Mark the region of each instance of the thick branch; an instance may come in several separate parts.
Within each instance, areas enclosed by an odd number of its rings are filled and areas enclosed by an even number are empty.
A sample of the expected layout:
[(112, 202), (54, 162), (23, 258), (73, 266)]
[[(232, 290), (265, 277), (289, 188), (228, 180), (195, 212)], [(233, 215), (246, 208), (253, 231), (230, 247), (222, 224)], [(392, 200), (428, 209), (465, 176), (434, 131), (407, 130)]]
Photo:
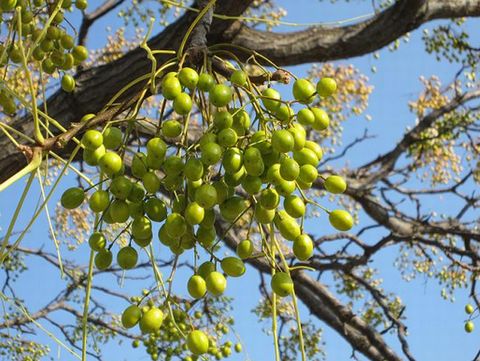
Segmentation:
[(232, 34), (232, 43), (257, 51), (271, 59), (279, 65), (290, 65), (348, 58), (367, 54), (380, 49), (409, 32), (416, 29), (425, 23), (437, 19), (444, 19), (460, 17), (473, 17), (480, 16), (480, 0), (400, 0), (391, 7), (368, 20), (351, 25), (340, 27), (327, 27), (323, 26), (311, 27), (305, 30), (285, 33), (277, 33), (258, 30), (243, 26), (236, 34)]

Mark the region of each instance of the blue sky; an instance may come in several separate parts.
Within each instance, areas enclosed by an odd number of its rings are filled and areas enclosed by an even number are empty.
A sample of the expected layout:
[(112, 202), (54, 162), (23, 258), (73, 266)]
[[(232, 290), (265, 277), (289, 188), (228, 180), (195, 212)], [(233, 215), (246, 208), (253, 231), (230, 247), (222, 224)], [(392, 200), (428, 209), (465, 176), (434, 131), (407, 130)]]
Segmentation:
[[(408, 101), (415, 98), (421, 89), (420, 76), (438, 75), (445, 83), (451, 80), (458, 69), (457, 65), (439, 63), (424, 51), (420, 30), (413, 33), (408, 43), (402, 43), (399, 50), (393, 53), (382, 49), (380, 60), (375, 60), (372, 55), (341, 61), (341, 63), (352, 63), (370, 77), (370, 82), (374, 87), (366, 113), (373, 117), (368, 123), (363, 116), (350, 119), (345, 125), (344, 144), (362, 134), (366, 127), (378, 137), (349, 154), (348, 161), (353, 167), (375, 158), (380, 150), (389, 149), (400, 138), (406, 127), (415, 123), (415, 117), (408, 111)], [(374, 265), (380, 269), (386, 291), (396, 292), (407, 306), (406, 312), (411, 350), (418, 360), (450, 361), (455, 360), (471, 360), (477, 351), (476, 332), (468, 335), (463, 332), (464, 305), (467, 301), (467, 290), (456, 292), (457, 302), (453, 303), (440, 299), (440, 289), (435, 282), (419, 278), (409, 283), (404, 282), (393, 265), (397, 249), (381, 252), (376, 258)], [(262, 327), (270, 327), (268, 323), (260, 325), (250, 311), (258, 301), (258, 274), (250, 267), (245, 277), (230, 281), (227, 294), (236, 298), (233, 304), (236, 321), (235, 330), (241, 338), (250, 359), (261, 361), (273, 360), (272, 339), (261, 332)], [(287, 21), (302, 23), (335, 21), (371, 13), (371, 2), (358, 0), (347, 3), (341, 2), (333, 5), (326, 1), (296, 0), (293, 7), (292, 1), (282, 0), (278, 4), (288, 10)], [(62, 287), (59, 274), (36, 260), (29, 260), (27, 265), (38, 271), (25, 273), (19, 280), (19, 294), (33, 310), (42, 305), (49, 295)], [(325, 349), (328, 360), (348, 360), (351, 354), (351, 347), (332, 331), (325, 327), (324, 332)], [(0, 194), (0, 226), (3, 234), (25, 181), (22, 181)], [(129, 346), (112, 343), (104, 348), (105, 360), (149, 360), (143, 351), (132, 350)], [(48, 239), (46, 217), (42, 215), (24, 241), (24, 245), (34, 247), (45, 245), (45, 249), (52, 249), (52, 242)], [(31, 194), (23, 211), (17, 229), (28, 221), (38, 200), (39, 191), (37, 187)], [(309, 232), (319, 235), (332, 231), (324, 219), (308, 223)], [(97, 24), (91, 33), (97, 35), (103, 31), (107, 25), (114, 29), (120, 25), (118, 18), (112, 17)], [(72, 256), (80, 263), (86, 264), (88, 255), (84, 244)], [(113, 310), (120, 312), (127, 305), (118, 301), (105, 298), (104, 302)], [(437, 210), (447, 210), (451, 205), (440, 199), (433, 204), (425, 204), (425, 207)], [(125, 284), (122, 289), (135, 295), (142, 286)], [(299, 77), (309, 69), (308, 65), (290, 68)], [(89, 40), (92, 48), (103, 42), (103, 35), (96, 38), (92, 34)], [(398, 352), (400, 348), (394, 337), (387, 336), (388, 339)], [(229, 358), (234, 361), (246, 360), (246, 354)], [(73, 360), (62, 350), (60, 360)], [(59, 191), (51, 202), (51, 210), (59, 198)], [(369, 235), (373, 241), (381, 235), (372, 231)], [(185, 275), (181, 274), (176, 285), (183, 285)], [(368, 217), (361, 217), (362, 224), (369, 224)], [(38, 339), (51, 343), (49, 339), (40, 335)], [(379, 72), (373, 74), (370, 70), (374, 65)], [(308, 312), (302, 308), (303, 317), (308, 317)], [(183, 286), (178, 286), (179, 292), (186, 292)], [(100, 283), (109, 281), (100, 279), (94, 281)], [(327, 285), (332, 282), (328, 279), (324, 279)], [(320, 328), (325, 325), (317, 321)], [(41, 322), (50, 329), (51, 325)]]

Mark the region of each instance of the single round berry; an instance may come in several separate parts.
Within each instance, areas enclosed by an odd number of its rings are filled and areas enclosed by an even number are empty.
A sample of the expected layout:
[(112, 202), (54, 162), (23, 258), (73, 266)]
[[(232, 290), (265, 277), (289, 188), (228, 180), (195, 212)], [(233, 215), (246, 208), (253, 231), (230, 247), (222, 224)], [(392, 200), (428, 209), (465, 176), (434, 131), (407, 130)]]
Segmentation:
[(83, 189), (79, 187), (73, 187), (68, 189), (62, 194), (61, 199), (61, 204), (64, 208), (69, 209), (74, 209), (80, 206), (83, 202), (85, 198), (85, 193)]
[(314, 85), (307, 79), (298, 79), (294, 82), (293, 87), (293, 95), (295, 99), (302, 103), (307, 104), (312, 102), (314, 98), (314, 95), (316, 90)]
[(191, 110), (193, 105), (191, 97), (186, 93), (180, 93), (180, 94), (176, 96), (173, 102), (173, 107), (176, 113), (180, 115), (187, 115)]
[(235, 70), (230, 77), (230, 80), (232, 84), (239, 86), (245, 86), (247, 83), (247, 75), (244, 71), (240, 70)]
[(194, 90), (197, 85), (199, 81), (199, 76), (197, 72), (193, 69), (188, 67), (184, 67), (186, 68), (182, 68), (178, 74), (178, 78), (181, 84), (187, 88)]
[(206, 334), (203, 332), (199, 330), (194, 330), (189, 333), (187, 337), (187, 346), (190, 352), (191, 352), (195, 355), (201, 355), (207, 353), (207, 352), (209, 348), (209, 340)]
[(107, 127), (103, 133), (103, 142), (104, 146), (108, 149), (114, 150), (118, 148), (122, 145), (123, 141), (123, 134), (121, 130), (119, 128), (115, 127)]
[(181, 83), (180, 82), (176, 77), (172, 76), (168, 77), (166, 77), (162, 82), (161, 89), (162, 87), (162, 93), (165, 98), (166, 99), (170, 100), (174, 100), (182, 91)]
[(90, 150), (94, 150), (100, 147), (103, 143), (103, 137), (102, 133), (96, 130), (90, 129), (92, 130), (87, 130), (82, 137), (81, 143), (85, 148)]
[(254, 249), (254, 246), (252, 241), (248, 239), (241, 241), (237, 246), (236, 251), (237, 255), (242, 259), (246, 259), (250, 257), (253, 253)]
[(113, 259), (112, 251), (105, 249), (100, 251), (95, 255), (94, 262), (96, 267), (100, 270), (104, 270), (108, 268), (111, 264)]
[(235, 257), (226, 257), (222, 259), (221, 264), (222, 270), (229, 276), (234, 277), (238, 277), (242, 276), (245, 272), (246, 270), (244, 262), (240, 259)]
[(138, 306), (134, 305), (130, 305), (132, 306), (127, 307), (122, 314), (121, 320), (123, 327), (127, 328), (131, 328), (135, 326), (140, 320), (142, 316), (142, 314), (141, 310)]
[(71, 75), (67, 74), (63, 76), (61, 80), (61, 86), (64, 91), (68, 93), (72, 93), (75, 88), (75, 80)]
[(326, 111), (322, 109), (318, 108), (311, 108), (312, 113), (313, 111), (314, 117), (314, 121), (311, 125), (314, 130), (321, 131), (327, 129), (330, 123), (330, 119)]
[(321, 78), (317, 84), (316, 88), (317, 92), (320, 97), (328, 97), (334, 95), (337, 90), (337, 84), (335, 80), (335, 79), (328, 77), (323, 77), (325, 78)]
[(335, 210), (330, 212), (329, 216), (329, 220), (332, 226), (336, 229), (340, 231), (347, 231), (351, 229), (353, 225), (353, 219), (351, 215), (347, 211), (343, 210)]
[(211, 75), (207, 73), (201, 73), (199, 76), (198, 84), (198, 88), (202, 91), (204, 92), (208, 92), (212, 89), (215, 84), (215, 80), (212, 75)]
[(327, 178), (324, 183), (325, 189), (329, 192), (335, 194), (339, 194), (344, 193), (347, 187), (347, 185), (345, 181), (342, 177), (335, 175), (334, 175), (327, 177)]
[(313, 242), (310, 237), (306, 234), (302, 234), (295, 239), (293, 245), (293, 251), (297, 259), (301, 261), (305, 261), (307, 260), (312, 256), (314, 247)]
[(474, 328), (474, 323), (471, 321), (467, 321), (465, 324), (464, 328), (467, 333), (469, 333), (473, 332)]
[(225, 290), (227, 285), (227, 281), (225, 277), (224, 277), (222, 273), (215, 271), (211, 271), (206, 278), (206, 283), (207, 289), (212, 295), (217, 296), (221, 295)]
[(193, 275), (188, 281), (187, 285), (188, 291), (191, 297), (197, 299), (201, 298), (206, 294), (207, 290), (206, 283), (204, 279), (201, 276), (197, 275)]
[(123, 163), (121, 158), (117, 153), (113, 152), (106, 152), (104, 156), (100, 159), (99, 164), (100, 168), (107, 176), (111, 177), (119, 173), (122, 169)]
[(271, 141), (273, 149), (281, 153), (286, 153), (292, 151), (294, 148), (294, 137), (288, 130), (282, 129), (273, 132)]
[(281, 297), (285, 297), (293, 293), (294, 289), (294, 287), (293, 282), (291, 278), (287, 273), (283, 272), (278, 272), (273, 275), (273, 276), (271, 280), (271, 286), (273, 291), (277, 295)]
[(119, 266), (123, 269), (131, 269), (135, 267), (137, 263), (138, 259), (138, 253), (133, 247), (129, 246), (128, 246), (121, 248), (117, 255), (117, 262)]
[(97, 252), (99, 252), (105, 249), (106, 244), (106, 240), (104, 236), (101, 232), (94, 232), (89, 238), (88, 242), (91, 249)]
[(151, 333), (155, 332), (160, 329), (164, 319), (164, 314), (160, 309), (156, 307), (152, 307), (142, 315), (139, 325), (142, 332), (145, 333)]
[(465, 307), (465, 312), (468, 314), (473, 314), (475, 310), (473, 306), (471, 304), (467, 304)]
[(228, 86), (224, 84), (218, 84), (214, 86), (213, 86), (209, 93), (210, 98), (209, 98), (211, 103), (215, 106), (217, 107), (221, 107), (225, 106), (232, 100), (233, 94), (232, 89)]

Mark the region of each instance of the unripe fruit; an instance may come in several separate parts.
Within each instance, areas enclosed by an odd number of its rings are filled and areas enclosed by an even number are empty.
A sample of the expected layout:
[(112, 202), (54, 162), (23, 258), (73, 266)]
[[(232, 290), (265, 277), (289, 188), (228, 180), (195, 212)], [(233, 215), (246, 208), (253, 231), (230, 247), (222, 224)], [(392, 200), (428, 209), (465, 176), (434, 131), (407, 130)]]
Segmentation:
[(99, 164), (100, 168), (107, 176), (111, 177), (119, 173), (122, 169), (122, 167), (123, 163), (121, 158), (117, 153), (111, 152), (106, 152), (104, 156), (100, 159)]
[(177, 213), (171, 213), (167, 218), (165, 224), (166, 229), (168, 234), (173, 238), (179, 238), (185, 234), (187, 226), (185, 220), (183, 216)]
[(464, 328), (467, 333), (469, 333), (473, 332), (474, 328), (474, 323), (471, 321), (467, 321), (465, 324)]
[(156, 174), (154, 172), (150, 171), (150, 172), (145, 173), (142, 178), (142, 181), (146, 191), (149, 193), (154, 194), (159, 191), (161, 184), (160, 180)]
[(164, 202), (161, 200), (157, 198), (150, 198), (145, 202), (144, 207), (145, 211), (147, 215), (151, 220), (156, 222), (160, 222), (166, 219), (167, 215), (167, 210)]
[(313, 111), (308, 108), (302, 108), (297, 114), (297, 119), (299, 123), (305, 126), (311, 126), (314, 124), (315, 120), (315, 116), (313, 112)]
[(188, 204), (185, 211), (185, 219), (188, 224), (192, 225), (196, 225), (201, 223), (204, 217), (205, 213), (205, 212), (204, 208), (200, 206), (197, 202), (193, 202)]
[(227, 285), (227, 281), (223, 275), (222, 273), (215, 271), (211, 271), (206, 278), (206, 283), (207, 289), (212, 295), (217, 296), (221, 295), (224, 291), (225, 290)]
[[(156, 158), (162, 159), (165, 157), (167, 149), (167, 145), (161, 138), (155, 137), (156, 138), (151, 138), (147, 143), (147, 153), (152, 155)], [(142, 154), (144, 153), (137, 153), (137, 155)], [(141, 160), (141, 155), (140, 158)]]
[(96, 130), (90, 129), (92, 130), (87, 130), (82, 137), (81, 143), (85, 148), (90, 150), (94, 150), (98, 148), (102, 145), (103, 141), (103, 137), (102, 133)]
[(127, 221), (129, 217), (130, 214), (128, 204), (123, 200), (118, 199), (114, 201), (110, 204), (109, 210), (110, 216), (113, 222), (119, 223), (123, 223)]
[(314, 182), (317, 178), (318, 176), (318, 172), (317, 170), (313, 165), (309, 164), (305, 164), (300, 167), (300, 170), (298, 178), (298, 179), (306, 183), (310, 183)]
[(76, 61), (82, 62), (85, 61), (88, 57), (88, 49), (81, 45), (76, 45), (72, 50), (72, 54)]
[(127, 198), (132, 190), (133, 186), (131, 181), (127, 178), (124, 176), (116, 176), (112, 181), (110, 185), (110, 191), (115, 197), (119, 199), (123, 199), (123, 200)]
[(292, 151), (294, 147), (294, 138), (292, 134), (287, 130), (281, 129), (283, 130), (278, 130), (273, 132), (271, 141), (273, 149), (281, 153), (286, 153)]
[(251, 240), (247, 239), (242, 241), (237, 245), (236, 251), (237, 255), (242, 259), (246, 259), (250, 257), (252, 255), (254, 248), (253, 243)]
[(106, 240), (103, 234), (99, 232), (94, 232), (89, 238), (88, 242), (91, 249), (97, 252), (99, 252), (105, 249), (106, 244)]
[(197, 72), (193, 69), (188, 67), (184, 67), (186, 68), (182, 68), (178, 74), (178, 78), (181, 84), (187, 88), (191, 89), (195, 89), (199, 80), (199, 76)]
[(337, 84), (334, 78), (326, 77), (321, 79), (320, 79), (316, 86), (317, 92), (320, 97), (328, 97), (334, 94), (337, 90)]
[(64, 208), (69, 209), (74, 209), (80, 206), (83, 202), (85, 198), (85, 193), (83, 189), (78, 187), (73, 187), (68, 189), (62, 194), (61, 199), (61, 204)]
[(124, 247), (118, 252), (117, 257), (117, 262), (119, 266), (123, 269), (130, 269), (134, 268), (137, 263), (138, 259), (138, 254), (136, 250), (132, 247), (128, 246)]
[(203, 163), (198, 159), (194, 158), (190, 158), (186, 163), (184, 169), (184, 174), (187, 179), (191, 181), (195, 181), (199, 180), (203, 176), (204, 170)]
[(244, 264), (242, 260), (238, 258), (234, 257), (227, 257), (223, 259), (222, 258), (221, 265), (222, 269), (228, 276), (235, 277), (239, 277), (243, 275), (245, 273), (246, 269)]
[(275, 209), (267, 209), (262, 206), (258, 203), (255, 208), (254, 215), (255, 220), (259, 223), (262, 224), (270, 224), (274, 219), (276, 213)]
[(180, 93), (180, 94), (176, 96), (173, 103), (173, 107), (176, 113), (180, 115), (186, 115), (191, 111), (193, 104), (191, 97), (186, 93)]
[(314, 248), (313, 242), (310, 237), (306, 234), (301, 234), (301, 235), (297, 237), (294, 241), (293, 246), (293, 251), (297, 259), (301, 261), (305, 261), (307, 260), (312, 256), (313, 252), (313, 246)]
[(112, 251), (104, 249), (99, 252), (95, 255), (94, 262), (96, 267), (100, 270), (104, 270), (108, 268), (111, 264), (113, 259)]
[(347, 211), (343, 210), (335, 210), (330, 212), (329, 216), (329, 220), (332, 226), (338, 230), (341, 231), (347, 231), (351, 229), (353, 225), (353, 219), (351, 215)]
[(152, 333), (160, 329), (164, 319), (164, 314), (160, 309), (156, 307), (152, 307), (146, 312), (142, 316), (140, 320), (140, 328), (143, 333)]
[(247, 83), (247, 76), (245, 72), (241, 70), (235, 70), (230, 77), (230, 79), (231, 83), (236, 85), (239, 86), (245, 86)]
[(473, 314), (475, 310), (473, 306), (471, 304), (467, 304), (465, 307), (465, 312), (468, 314)]
[(122, 314), (121, 320), (123, 327), (127, 328), (131, 328), (135, 326), (140, 320), (142, 316), (142, 314), (141, 310), (138, 306), (134, 305), (130, 305), (132, 306), (127, 307)]
[[(135, 154), (132, 160), (131, 170), (133, 175), (137, 178), (142, 178), (144, 175), (148, 170), (147, 166), (146, 155), (140, 152)], [(148, 144), (147, 142), (147, 146), (148, 148)]]
[(109, 127), (104, 131), (103, 136), (103, 143), (106, 148), (114, 150), (118, 148), (122, 145), (123, 140), (123, 136), (122, 132), (119, 128), (115, 127)]
[(196, 189), (195, 194), (195, 201), (202, 207), (206, 209), (210, 209), (211, 208), (216, 204), (217, 200), (217, 191), (215, 187), (209, 184), (205, 184)]
[(206, 73), (201, 73), (199, 77), (198, 86), (199, 89), (204, 92), (208, 92), (212, 89), (215, 84), (215, 79), (210, 74)]
[(235, 196), (228, 199), (220, 205), (220, 212), (223, 218), (229, 222), (233, 222), (244, 212), (247, 207), (247, 203), (245, 199)]
[(215, 271), (215, 266), (212, 262), (208, 261), (203, 263), (199, 266), (199, 267), (197, 271), (198, 275), (202, 277), (204, 279), (206, 279), (210, 273)]
[(298, 79), (294, 82), (293, 87), (293, 95), (295, 99), (302, 103), (307, 104), (312, 102), (314, 98), (315, 90), (316, 90), (314, 85), (307, 79)]
[(233, 123), (233, 117), (229, 112), (225, 111), (217, 111), (214, 116), (213, 121), (214, 124), (216, 128), (220, 130), (231, 127)]
[(170, 100), (174, 100), (182, 91), (181, 85), (179, 80), (176, 77), (173, 76), (165, 78), (162, 82), (162, 93), (165, 98), (166, 99)]
[(70, 93), (71, 91), (72, 93), (75, 88), (75, 82), (74, 78), (70, 75), (67, 74), (63, 76), (61, 82), (61, 86), (64, 91)]
[(296, 180), (300, 173), (300, 167), (296, 161), (294, 159), (286, 157), (282, 160), (280, 168), (280, 174), (283, 179), (288, 181), (292, 181)]
[(191, 352), (195, 355), (201, 355), (207, 353), (207, 352), (209, 348), (209, 341), (207, 336), (206, 334), (199, 330), (195, 330), (191, 332), (190, 332), (187, 337), (187, 346), (190, 352)]
[(211, 90), (209, 92), (209, 97), (210, 101), (213, 105), (217, 107), (221, 107), (225, 106), (232, 100), (233, 94), (232, 89), (228, 86), (224, 84), (218, 84), (214, 86), (213, 86)]
[(294, 218), (287, 214), (287, 212), (281, 209), (276, 215), (274, 219), (275, 226), (276, 226), (282, 236), (287, 240), (294, 241), (301, 233), (300, 227)]
[(291, 278), (287, 273), (283, 272), (278, 272), (273, 275), (273, 276), (271, 280), (271, 286), (273, 291), (277, 295), (281, 297), (285, 297), (293, 293), (294, 289), (294, 287), (293, 282)]
[(311, 108), (312, 113), (313, 112), (314, 116), (314, 120), (313, 124), (311, 124), (313, 129), (320, 131), (327, 129), (329, 125), (330, 121), (328, 114), (323, 109), (317, 108)]
[(269, 209), (276, 209), (280, 201), (280, 198), (277, 191), (275, 189), (269, 188), (262, 191), (260, 197), (260, 203), (264, 208)]
[(213, 143), (206, 143), (202, 148), (202, 152), (201, 159), (204, 164), (209, 166), (212, 165), (216, 164), (222, 157), (222, 149), (219, 144)]
[(242, 181), (242, 186), (245, 191), (251, 195), (257, 194), (261, 189), (262, 185), (262, 181), (260, 177), (253, 176), (249, 175), (247, 175)]
[(207, 290), (205, 281), (201, 276), (197, 275), (193, 275), (189, 280), (187, 284), (188, 291), (191, 297), (197, 299), (201, 298), (205, 295)]
[(271, 112), (275, 112), (282, 103), (279, 101), (281, 97), (279, 92), (272, 88), (266, 88), (262, 93), (262, 102), (265, 108)]
[(347, 187), (347, 185), (343, 178), (339, 176), (333, 175), (334, 176), (330, 176), (325, 180), (324, 185), (326, 190), (331, 193), (335, 194), (339, 194), (344, 193)]
[(83, 159), (88, 165), (92, 166), (96, 166), (98, 165), (101, 158), (105, 155), (106, 151), (106, 150), (103, 144), (101, 146), (93, 150), (89, 149), (84, 149), (83, 155)]
[(306, 209), (305, 205), (303, 201), (300, 197), (294, 195), (290, 195), (284, 198), (284, 206), (285, 210), (291, 217), (296, 218), (302, 217), (305, 213)]

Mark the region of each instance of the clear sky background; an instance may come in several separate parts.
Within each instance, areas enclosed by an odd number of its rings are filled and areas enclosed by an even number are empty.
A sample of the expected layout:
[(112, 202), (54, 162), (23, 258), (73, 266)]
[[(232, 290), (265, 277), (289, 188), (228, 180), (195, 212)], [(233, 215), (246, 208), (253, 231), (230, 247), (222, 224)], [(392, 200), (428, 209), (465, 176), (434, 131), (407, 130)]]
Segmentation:
[[(400, 49), (392, 53), (382, 49), (380, 60), (375, 60), (372, 55), (340, 61), (345, 64), (352, 63), (370, 77), (370, 84), (374, 86), (366, 114), (372, 115), (372, 121), (367, 121), (363, 115), (349, 119), (345, 124), (344, 145), (361, 135), (366, 127), (377, 137), (349, 154), (348, 161), (353, 167), (373, 159), (381, 151), (389, 149), (398, 141), (407, 127), (415, 124), (415, 116), (408, 111), (408, 101), (415, 98), (421, 90), (420, 76), (439, 75), (444, 84), (451, 81), (459, 68), (458, 64), (439, 63), (425, 52), (419, 29), (413, 33), (408, 43), (402, 42)], [(464, 313), (463, 308), (467, 300), (467, 290), (457, 291), (455, 304), (444, 300), (440, 297), (440, 288), (435, 282), (420, 278), (408, 283), (404, 282), (393, 265), (398, 248), (377, 254), (374, 264), (381, 272), (386, 290), (397, 293), (407, 306), (405, 314), (409, 332), (408, 340), (413, 354), (418, 360), (453, 361), (472, 360), (480, 345), (477, 331), (467, 335), (463, 330)], [(264, 334), (261, 328), (270, 328), (269, 323), (260, 324), (251, 312), (258, 299), (258, 274), (249, 267), (246, 276), (229, 282), (227, 294), (235, 298), (233, 304), (236, 321), (235, 330), (244, 344), (245, 353), (230, 357), (232, 361), (248, 360), (263, 361), (273, 360), (273, 350), (271, 337)], [(371, 2), (356, 0), (346, 3), (331, 4), (327, 1), (298, 0), (294, 1), (278, 0), (278, 4), (287, 9), (288, 15), (284, 20), (301, 23), (338, 21), (372, 12)], [(18, 281), (18, 292), (33, 312), (61, 288), (63, 284), (57, 271), (34, 259), (28, 259), (27, 265), (35, 272), (26, 272)], [(315, 322), (324, 329), (323, 338), (327, 360), (349, 360), (352, 350), (350, 346), (320, 321)], [(8, 224), (24, 184), (23, 180), (0, 194), (0, 226), (3, 234)], [(103, 349), (104, 360), (149, 360), (142, 347), (135, 351), (127, 344), (119, 345), (113, 341)], [(47, 250), (52, 250), (52, 241), (48, 239), (46, 217), (42, 215), (25, 239), (23, 245), (31, 247), (43, 247)], [(93, 48), (103, 45), (105, 36), (103, 32), (107, 25), (114, 29), (122, 24), (115, 16), (95, 24), (89, 39), (89, 45)], [(38, 201), (39, 191), (36, 187), (22, 212), (17, 230), (27, 223)], [(325, 219), (308, 223), (308, 231), (318, 236), (331, 231)], [(83, 245), (73, 254), (68, 255), (86, 265), (88, 258), (87, 245)], [(456, 205), (439, 199), (433, 204), (424, 205), (440, 212)], [(119, 313), (127, 304), (105, 297), (104, 303)], [(126, 293), (137, 294), (141, 288), (148, 286), (126, 284), (116, 286)], [(56, 357), (57, 346), (39, 331), (38, 340), (51, 344), (52, 356)], [(50, 204), (52, 211), (62, 191), (70, 186), (67, 181), (59, 190)], [(179, 292), (185, 292), (185, 274), (181, 274), (176, 284)], [(309, 65), (289, 68), (300, 77), (309, 69)], [(57, 359), (66, 361), (75, 359), (62, 350)], [(386, 336), (396, 351), (401, 352), (395, 337)], [(371, 231), (369, 241), (375, 241), (381, 235)], [(471, 21), (469, 26), (472, 30), (478, 27), (478, 22)], [(307, 309), (302, 308), (301, 313), (305, 319), (309, 317)], [(362, 216), (362, 225), (369, 224), (369, 218)], [(110, 281), (102, 278), (93, 281), (100, 284)], [(370, 72), (373, 65), (378, 69), (377, 73)], [(48, 323), (42, 322), (47, 328), (54, 331)], [(71, 20), (75, 24), (78, 20), (74, 15)], [(57, 319), (62, 320), (65, 315), (58, 315)], [(331, 284), (329, 279), (325, 278), (326, 285)], [(95, 6), (96, 1), (91, 1), (91, 8)], [(283, 87), (285, 92), (289, 92), (289, 87)], [(282, 31), (291, 29), (281, 27)], [(343, 166), (344, 159), (338, 165)]]

